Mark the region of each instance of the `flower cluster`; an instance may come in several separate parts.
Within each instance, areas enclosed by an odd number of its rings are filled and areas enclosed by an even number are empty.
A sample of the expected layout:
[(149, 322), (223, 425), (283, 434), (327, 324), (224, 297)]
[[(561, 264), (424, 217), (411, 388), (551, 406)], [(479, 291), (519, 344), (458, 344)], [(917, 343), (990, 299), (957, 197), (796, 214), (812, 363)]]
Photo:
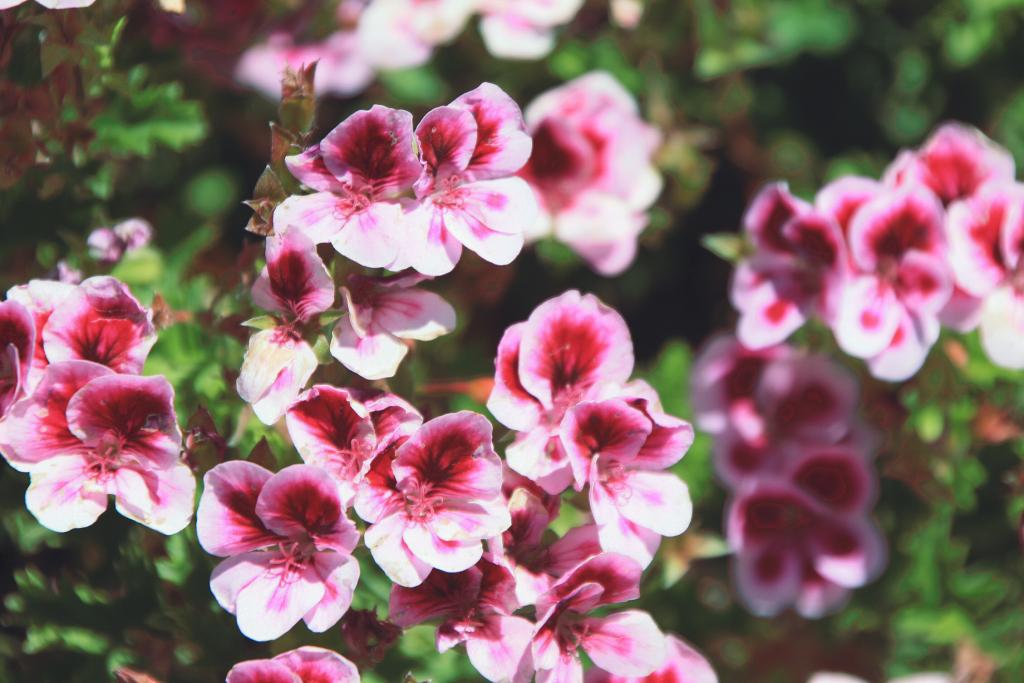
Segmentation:
[[(689, 524), (691, 509), (687, 487), (667, 469), (683, 456), (694, 437), (690, 424), (665, 414), (652, 387), (631, 378), (632, 342), (622, 317), (593, 296), (571, 291), (540, 305), (527, 321), (510, 327), (499, 345), (494, 389), (488, 405), (499, 420), (519, 432), (503, 462), (494, 448), (491, 422), (467, 410), (427, 419), (396, 394), (318, 384), (287, 402), (277, 397), (288, 435), (303, 461), (274, 474), (251, 462), (228, 461), (207, 472), (197, 517), (199, 541), (209, 553), (225, 558), (210, 579), (216, 600), (237, 618), (240, 630), (254, 640), (273, 640), (303, 620), (311, 631), (323, 631), (338, 622), (350, 606), (360, 571), (352, 555), (361, 538), (374, 562), (392, 582), (389, 621), (398, 629), (436, 621), (438, 650), (464, 645), (472, 663), (487, 680), (581, 680), (583, 672), (580, 647), (610, 680), (681, 670), (696, 663), (704, 682), (715, 680), (705, 660), (679, 640), (663, 635), (648, 614), (632, 609), (598, 617), (593, 610), (639, 598), (640, 577), (663, 537), (681, 534)], [(262, 306), (296, 322), (330, 304), (316, 286), (274, 286), (275, 272), (288, 272), (298, 284), (315, 281), (311, 243), (299, 232), (268, 239), (268, 250), (283, 249), (300, 234), (295, 261), (283, 267), (280, 252), (271, 257), (253, 293)], [(562, 493), (571, 486), (589, 495), (578, 499), (580, 524), (557, 539), (545, 532), (559, 513)], [(229, 681), (254, 673), (298, 666), (292, 659), (240, 663)], [(365, 525), (362, 534), (348, 516), (349, 507)], [(370, 326), (372, 318), (358, 321), (357, 311), (351, 325)], [(315, 655), (336, 664), (332, 653)]]
[(241, 58), (236, 69), (237, 79), (273, 97), (280, 95), (280, 76), (285, 66), (295, 68), (320, 60), (316, 83), (318, 92), (347, 96), (359, 93), (369, 85), (376, 72), (420, 66), (429, 60), (435, 47), (451, 42), (461, 33), (474, 14), (480, 14), (480, 32), (487, 50), (496, 57), (511, 59), (539, 59), (553, 50), (556, 29), (570, 22), (583, 5), (583, 0), (342, 0), (337, 9), (337, 30), (321, 41), (297, 45), (288, 33), (275, 33), (264, 43), (251, 47)]
[(26, 505), (44, 527), (61, 532), (91, 525), (108, 506), (108, 495), (114, 495), (119, 513), (165, 534), (174, 534), (190, 523), (194, 501), (195, 479), (181, 457), (181, 436), (174, 410), (172, 386), (162, 377), (138, 377), (156, 337), (151, 315), (116, 278), (97, 275), (77, 285), (40, 279), (10, 289), (0, 311), (0, 452), (11, 466), (30, 475), (31, 482), (26, 495)]
[(591, 72), (541, 95), (525, 109), (526, 122), (533, 140), (533, 153), (521, 173), (535, 191), (541, 208), (541, 218), (527, 235), (531, 240), (551, 234), (575, 250), (599, 273), (610, 276), (621, 273), (633, 262), (637, 247), (637, 237), (647, 224), (647, 210), (661, 193), (662, 179), (651, 159), (661, 141), (660, 132), (640, 118), (636, 101), (614, 77), (605, 72)]
[(107, 265), (117, 263), (125, 254), (147, 246), (153, 238), (153, 228), (149, 222), (141, 218), (130, 218), (110, 227), (101, 227), (92, 231), (87, 240), (87, 245), (91, 256), (96, 260)]
[(1020, 275), (1024, 242), (1024, 187), (1015, 181), (1012, 156), (975, 129), (951, 122), (940, 127), (920, 149), (901, 153), (879, 181), (857, 176), (842, 177), (823, 187), (811, 204), (795, 197), (780, 183), (769, 185), (758, 194), (744, 216), (744, 228), (754, 252), (738, 266), (732, 285), (732, 300), (740, 314), (738, 337), (747, 347), (761, 349), (781, 342), (813, 316), (830, 326), (840, 347), (851, 355), (866, 359), (873, 376), (896, 382), (915, 375), (938, 337), (942, 323), (962, 332), (980, 326), (983, 346), (994, 362), (1007, 368), (1024, 368), (1024, 354), (1017, 340), (1024, 327), (1024, 279)]
[(751, 351), (729, 336), (714, 338), (694, 366), (692, 391), (698, 426), (715, 436), (714, 463), (718, 476), (734, 495), (727, 511), (727, 537), (736, 554), (734, 572), (740, 595), (753, 612), (770, 616), (793, 604), (801, 615), (816, 618), (839, 608), (852, 590), (876, 578), (885, 563), (884, 541), (868, 516), (874, 501), (876, 482), (872, 461), (874, 452), (873, 435), (856, 417), (858, 394), (855, 379), (825, 356), (802, 354), (786, 345)]

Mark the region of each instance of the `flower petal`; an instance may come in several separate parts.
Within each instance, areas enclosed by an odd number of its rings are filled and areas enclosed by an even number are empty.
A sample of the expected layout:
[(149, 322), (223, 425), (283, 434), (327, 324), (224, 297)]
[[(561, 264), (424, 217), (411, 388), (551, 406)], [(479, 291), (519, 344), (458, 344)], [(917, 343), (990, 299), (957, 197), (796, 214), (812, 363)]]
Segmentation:
[[(325, 589), (324, 597), (302, 618), (312, 632), (322, 633), (334, 626), (349, 609), (360, 575), (360, 566), (358, 561), (346, 555), (335, 552), (318, 552), (313, 559), (315, 570)], [(324, 678), (325, 683), (344, 679)], [(303, 683), (313, 680), (303, 676)]]
[(645, 676), (652, 673), (662, 666), (668, 654), (664, 636), (648, 613), (637, 610), (628, 610), (602, 618), (591, 618), (586, 620), (586, 635), (581, 641), (581, 645), (596, 665), (614, 674), (625, 676)]
[(197, 513), (197, 534), (200, 544), (207, 553), (224, 557), (276, 544), (279, 540), (278, 536), (267, 529), (255, 512), (259, 493), (272, 476), (271, 472), (254, 463), (242, 461), (231, 461), (217, 465), (204, 475), (204, 486)]
[(297, 540), (312, 539), (318, 549), (330, 549), (343, 554), (351, 553), (358, 541), (358, 532), (352, 522), (345, 516), (337, 485), (322, 469), (307, 464), (297, 464), (284, 468), (266, 481), (259, 494), (255, 507), (255, 513), (268, 530), (283, 537)]
[(330, 308), (334, 302), (334, 286), (331, 277), (319, 256), (312, 241), (302, 231), (290, 231), (282, 235), (272, 235), (266, 239), (267, 264), (251, 289), (254, 303), (265, 310), (286, 314), (299, 321), (306, 321)]
[(34, 515), (41, 525), (53, 531), (62, 532), (90, 526), (107, 508), (107, 493), (103, 486), (95, 481), (85, 458), (73, 455), (57, 455), (39, 463), (31, 472), (31, 482), (25, 497), (27, 509)]

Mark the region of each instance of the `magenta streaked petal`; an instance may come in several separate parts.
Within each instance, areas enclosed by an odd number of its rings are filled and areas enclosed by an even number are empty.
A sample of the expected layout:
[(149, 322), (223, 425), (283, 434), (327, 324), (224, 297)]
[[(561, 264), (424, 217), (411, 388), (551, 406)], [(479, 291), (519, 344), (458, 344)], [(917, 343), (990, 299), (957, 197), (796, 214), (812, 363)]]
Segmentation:
[(241, 398), (251, 404), (256, 415), (264, 424), (274, 424), (281, 418), (303, 389), (318, 365), (316, 355), (306, 342), (289, 328), (278, 327), (258, 332), (251, 337), (236, 384), (236, 390)]
[(289, 315), (299, 321), (307, 321), (331, 307), (334, 302), (334, 286), (331, 277), (319, 256), (312, 241), (301, 231), (290, 231), (282, 235), (272, 235), (266, 239), (266, 265), (252, 288), (253, 302), (265, 310)]
[(498, 615), (490, 615), (479, 629), (475, 629), (467, 638), (466, 643), (467, 654), (473, 667), (486, 679), (493, 682), (516, 680), (524, 676), (528, 677), (531, 672), (524, 670), (529, 668), (529, 662), (524, 662), (524, 657), (530, 644), (533, 632), (533, 624), (521, 617)]
[(498, 178), (514, 174), (525, 165), (531, 154), (532, 141), (526, 130), (522, 114), (518, 105), (498, 86), (485, 82), (473, 90), (461, 95), (448, 106), (469, 111), (476, 121), (477, 134), (476, 145), (467, 169), (471, 178), (475, 180)]
[(832, 217), (840, 227), (844, 235), (847, 233), (854, 216), (860, 207), (872, 199), (883, 190), (883, 185), (874, 179), (858, 176), (843, 176), (824, 186), (815, 197), (815, 209)]
[(50, 363), (68, 360), (86, 360), (105, 365), (118, 372), (132, 374), (140, 372), (147, 356), (157, 337), (149, 311), (141, 306), (124, 284), (112, 277), (96, 276), (86, 280), (52, 312), (42, 332), (45, 353)]
[(633, 348), (627, 325), (619, 314), (591, 294), (582, 295), (577, 291), (572, 290), (543, 303), (535, 309), (526, 323), (520, 348), (520, 379), (524, 388), (546, 406), (573, 396), (578, 400), (602, 384), (624, 384), (633, 370)]
[(633, 471), (626, 475), (624, 482), (628, 489), (628, 495), (623, 495), (618, 507), (624, 517), (635, 524), (663, 536), (676, 536), (684, 532), (689, 526), (692, 516), (692, 504), (687, 486), (680, 478), (668, 472)]
[(811, 542), (814, 552), (814, 568), (824, 578), (845, 588), (856, 588), (864, 585), (876, 577), (883, 567), (886, 557), (884, 541), (873, 523), (867, 520), (850, 522), (838, 520), (834, 523), (822, 524), (816, 530)]
[[(309, 564), (302, 568), (286, 570), (280, 565), (271, 564), (275, 553), (260, 553), (266, 557), (257, 564), (263, 567), (237, 594), (235, 609), (239, 630), (248, 638), (258, 641), (272, 641), (285, 634), (322, 600), (326, 592), (322, 579), (313, 566)], [(232, 559), (250, 556), (256, 553), (248, 553)]]
[(730, 295), (741, 315), (737, 327), (737, 336), (742, 344), (751, 349), (764, 349), (781, 343), (806, 322), (812, 299), (803, 291), (793, 286), (794, 276), (797, 272), (795, 265), (754, 259), (740, 264), (734, 274)]
[(487, 402), (487, 408), (499, 422), (512, 429), (519, 431), (526, 431), (536, 426), (540, 418), (541, 408), (539, 403), (522, 385), (519, 375), (519, 353), (522, 336), (527, 323), (517, 323), (507, 328), (499, 343), (495, 360), (495, 383)]
[(92, 380), (114, 374), (108, 367), (85, 361), (65, 361), (47, 367), (41, 381), (33, 394), (10, 407), (6, 419), (0, 421), (0, 451), (12, 466), (20, 471), (31, 471), (35, 465), (54, 455), (84, 454), (88, 449), (81, 440), (70, 431), (67, 420), (67, 406), (72, 397)]
[(227, 675), (226, 683), (306, 683), (292, 672), (290, 668), (280, 663), (269, 660), (250, 660), (234, 665)]
[(942, 205), (928, 189), (917, 185), (910, 185), (901, 189), (884, 192), (864, 205), (855, 215), (850, 227), (848, 237), (852, 261), (863, 270), (873, 272), (891, 261), (900, 262), (908, 252), (913, 250), (943, 256), (945, 247), (944, 214)]
[(445, 227), (462, 245), (476, 253), (486, 261), (498, 265), (508, 265), (519, 255), (524, 243), (524, 231), (536, 218), (538, 209), (533, 192), (521, 178), (504, 178), (493, 180), (479, 181), (460, 187), (450, 192), (458, 195), (458, 208), (450, 208), (433, 200), (436, 207), (445, 211)]
[(442, 540), (429, 527), (419, 524), (410, 524), (405, 527), (402, 537), (405, 545), (413, 555), (430, 566), (446, 572), (461, 572), (475, 565), (482, 557), (482, 543), (478, 540)]
[[(302, 618), (311, 631), (319, 633), (325, 632), (336, 624), (349, 609), (360, 575), (360, 566), (358, 561), (347, 555), (334, 552), (317, 552), (313, 559), (314, 568), (325, 589), (323, 598), (308, 612)], [(340, 680), (332, 678), (324, 678), (325, 683)], [(302, 681), (312, 680), (304, 677)]]
[(782, 233), (783, 226), (792, 218), (809, 210), (810, 206), (804, 201), (793, 196), (785, 183), (771, 183), (762, 188), (750, 204), (743, 218), (744, 229), (758, 248), (777, 253), (788, 253), (791, 248)]
[(327, 169), (344, 184), (356, 191), (369, 191), (375, 199), (394, 196), (410, 188), (420, 174), (421, 165), (414, 152), (414, 136), (411, 113), (374, 104), (371, 109), (354, 113), (328, 134), (319, 145)]
[(422, 341), (429, 341), (453, 331), (456, 324), (456, 314), (454, 308), (439, 295), (419, 288), (406, 288), (387, 291), (378, 296), (374, 307), (373, 318), (375, 323), (395, 336), (401, 338)]
[(452, 271), (460, 259), (463, 248), (462, 244), (448, 228), (446, 222), (448, 212), (434, 203), (429, 197), (408, 205), (406, 215), (409, 245), (408, 255), (411, 265), (417, 272), (432, 276), (444, 275)]
[(605, 670), (621, 676), (645, 676), (652, 673), (662, 666), (668, 654), (664, 636), (648, 613), (637, 610), (628, 610), (601, 618), (586, 619), (586, 635), (581, 641), (581, 645), (596, 665)]
[(892, 382), (908, 380), (922, 367), (932, 346), (937, 342), (940, 332), (940, 327), (936, 316), (916, 315), (904, 309), (899, 320), (899, 324), (890, 341), (889, 345), (879, 353), (868, 360), (869, 369), (874, 377)]
[[(298, 678), (300, 683), (359, 683), (360, 679), (358, 670), (353, 663), (333, 651), (318, 647), (306, 646), (279, 655), (273, 658), (273, 663), (283, 665), (295, 674)], [(235, 683), (230, 680), (226, 683)]]
[(330, 347), (331, 355), (347, 368), (365, 379), (375, 380), (393, 377), (409, 349), (407, 345), (388, 331), (372, 325), (361, 335), (353, 325), (350, 315), (340, 319), (333, 329)]
[(536, 483), (548, 494), (557, 495), (566, 489), (573, 481), (573, 474), (568, 456), (557, 433), (544, 426), (539, 425), (526, 432), (519, 433), (515, 441), (506, 448), (505, 456), (508, 466), (516, 473)]
[(329, 192), (341, 195), (344, 191), (344, 187), (328, 169), (321, 154), (319, 145), (314, 145), (299, 154), (286, 157), (285, 162), (291, 174), (303, 184), (319, 192)]
[(266, 481), (259, 494), (255, 507), (255, 513), (269, 531), (283, 537), (295, 540), (311, 539), (318, 549), (329, 549), (348, 555), (358, 542), (358, 532), (353, 524), (345, 515), (337, 486), (324, 470), (311, 465), (297, 464), (285, 468)]
[(276, 207), (273, 216), (275, 234), (286, 234), (294, 232), (302, 233), (314, 243), (319, 244), (330, 242), (346, 225), (352, 210), (351, 201), (345, 202), (346, 195), (340, 195), (329, 192), (319, 192), (309, 195), (291, 195)]
[(116, 509), (122, 515), (166, 535), (173, 535), (188, 526), (193, 517), (196, 483), (191, 469), (182, 461), (162, 469), (126, 466), (119, 468), (114, 476)]
[(588, 612), (598, 606), (624, 602), (639, 597), (639, 582), (643, 569), (633, 560), (621, 554), (606, 552), (590, 558), (574, 568), (556, 581), (548, 592), (537, 600), (537, 615), (545, 614), (556, 605), (580, 613)]
[(422, 584), (412, 588), (393, 585), (390, 595), (388, 613), (390, 621), (403, 628), (407, 628), (439, 618), (457, 615), (465, 608), (472, 605), (480, 590), (482, 575), (478, 569), (473, 568), (457, 573), (449, 573), (434, 569)]
[(760, 380), (755, 398), (761, 413), (765, 416), (773, 435), (779, 438), (790, 438), (812, 442), (835, 443), (848, 432), (858, 402), (858, 384), (850, 372), (827, 357), (817, 355), (778, 360), (767, 367)]
[(946, 227), (950, 246), (949, 260), (958, 286), (971, 295), (983, 297), (1000, 284), (1015, 265), (1007, 262), (1003, 248), (1003, 235), (1013, 230), (1012, 223), (1020, 221), (1024, 204), (1024, 187), (1017, 183), (988, 183), (975, 194), (963, 200), (954, 201), (947, 209)]
[(653, 424), (644, 414), (619, 398), (602, 401), (582, 401), (567, 412), (560, 428), (561, 439), (573, 469), (577, 490), (582, 490), (589, 474), (592, 458), (600, 456), (604, 462), (615, 461), (628, 462), (635, 458), (652, 432)]
[(142, 468), (168, 468), (178, 463), (182, 438), (174, 410), (174, 390), (163, 376), (145, 377), (126, 375), (105, 375), (92, 380), (73, 395), (68, 403), (66, 412), (68, 429), (91, 449), (102, 449), (108, 447), (114, 438), (121, 455), (136, 460)]
[(423, 582), (430, 573), (432, 567), (410, 551), (403, 540), (403, 534), (406, 527), (405, 514), (392, 514), (381, 519), (369, 527), (364, 534), (364, 543), (370, 551), (376, 563), (393, 582), (401, 586), (414, 587)]
[(734, 574), (738, 592), (746, 605), (755, 615), (768, 616), (776, 614), (795, 599), (800, 588), (801, 570), (799, 558), (787, 547), (779, 547), (770, 544), (742, 551), (736, 557), (734, 565)]
[(41, 525), (53, 531), (64, 532), (89, 526), (106, 510), (108, 504), (106, 488), (95, 480), (86, 458), (76, 455), (56, 455), (36, 464), (31, 473), (31, 482), (25, 495), (26, 507), (34, 515)]
[(41, 380), (42, 375), (49, 363), (44, 348), (43, 330), (52, 313), (61, 303), (75, 292), (77, 286), (55, 280), (32, 279), (26, 284), (13, 287), (7, 293), (7, 300), (20, 302), (32, 314), (35, 325), (35, 346), (31, 369), (26, 381), (29, 391), (33, 390)]
[(266, 528), (256, 513), (256, 505), (261, 489), (272, 476), (271, 472), (256, 464), (243, 461), (230, 461), (216, 466), (204, 475), (204, 486), (197, 513), (197, 534), (200, 544), (208, 553), (224, 557), (276, 544), (281, 539)]
[(953, 292), (953, 284), (948, 265), (944, 259), (923, 252), (909, 251), (900, 264), (895, 286), (896, 293), (902, 303), (910, 310), (920, 315), (937, 316), (949, 300)]
[(422, 175), (416, 184), (417, 196), (423, 196), (434, 191), (438, 183), (445, 183), (451, 178), (460, 174), (467, 168), (477, 144), (477, 123), (470, 112), (450, 107), (438, 107), (427, 113), (416, 127), (416, 134), (424, 167)]
[(591, 510), (597, 526), (598, 538), (603, 551), (620, 554), (644, 568), (650, 565), (661, 543), (661, 535), (626, 518), (620, 511), (609, 491), (603, 486), (591, 488), (590, 495)]
[(11, 362), (5, 371), (4, 376), (0, 376), (0, 419), (10, 406), (26, 388), (36, 348), (36, 331), (34, 317), (26, 307), (17, 301), (7, 300), (0, 303), (0, 349)]
[(378, 201), (346, 216), (344, 223), (339, 231), (334, 234), (330, 241), (338, 253), (368, 268), (380, 268), (399, 269), (396, 263), (403, 259), (403, 250), (408, 230), (405, 213), (398, 203)]

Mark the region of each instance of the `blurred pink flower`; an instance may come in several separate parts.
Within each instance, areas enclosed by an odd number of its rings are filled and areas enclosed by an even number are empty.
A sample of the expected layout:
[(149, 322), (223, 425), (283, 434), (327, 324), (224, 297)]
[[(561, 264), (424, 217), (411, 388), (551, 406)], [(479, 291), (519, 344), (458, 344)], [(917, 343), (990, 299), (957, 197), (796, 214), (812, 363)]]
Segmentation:
[(317, 62), (314, 86), (317, 95), (335, 95), (345, 97), (357, 94), (365, 89), (373, 79), (375, 74), (373, 67), (367, 62), (360, 48), (356, 34), (351, 31), (337, 31), (321, 41), (307, 44), (295, 44), (289, 34), (277, 33), (270, 36), (267, 42), (248, 48), (239, 61), (236, 70), (236, 78), (241, 82), (257, 89), (269, 97), (277, 99), (281, 94), (281, 78), (286, 67), (296, 70), (303, 66)]
[(588, 671), (585, 679), (587, 683), (718, 683), (718, 679), (708, 660), (689, 644), (672, 634), (665, 635), (667, 656), (663, 666), (651, 674), (642, 677), (613, 675), (600, 669), (595, 668)]
[(140, 218), (132, 218), (121, 222), (111, 228), (105, 227), (95, 229), (90, 234), (87, 240), (87, 245), (91, 256), (102, 263), (111, 264), (118, 262), (127, 253), (148, 245), (153, 238), (153, 229), (150, 223)]
[(111, 369), (92, 362), (73, 360), (49, 364), (33, 394), (14, 404), (0, 425), (0, 451), (15, 469), (29, 473), (32, 481), (26, 494), (26, 505), (44, 527), (60, 532), (91, 525), (108, 506), (108, 495), (114, 495), (117, 509), (122, 515), (165, 534), (175, 534), (186, 526), (192, 518), (195, 481), (191, 471), (180, 457), (181, 436), (173, 406), (173, 389), (164, 377), (143, 377), (115, 374)]
[(543, 217), (526, 237), (532, 240), (551, 233), (574, 249), (601, 275), (618, 275), (631, 264), (635, 256), (638, 236), (648, 222), (647, 211), (661, 192), (662, 180), (651, 159), (661, 140), (660, 133), (641, 118), (635, 100), (609, 73), (593, 72), (539, 96), (526, 110), (526, 122), (533, 139), (533, 153), (521, 173), (537, 194)]
[(200, 544), (208, 553), (228, 558), (216, 567), (210, 579), (211, 589), (220, 606), (236, 616), (240, 632), (254, 640), (265, 641), (277, 639), (302, 619), (311, 631), (322, 632), (335, 625), (348, 608), (359, 577), (359, 563), (350, 556), (359, 539), (359, 532), (347, 515), (334, 480), (318, 467), (303, 464), (289, 466), (275, 474), (251, 462), (231, 461), (216, 466), (204, 476), (204, 488), (197, 513), (197, 531)]
[(481, 17), (480, 30), (486, 47), (493, 56), (509, 59), (539, 59), (550, 53), (555, 45), (555, 29), (571, 21), (584, 4), (584, 0), (479, 0)]

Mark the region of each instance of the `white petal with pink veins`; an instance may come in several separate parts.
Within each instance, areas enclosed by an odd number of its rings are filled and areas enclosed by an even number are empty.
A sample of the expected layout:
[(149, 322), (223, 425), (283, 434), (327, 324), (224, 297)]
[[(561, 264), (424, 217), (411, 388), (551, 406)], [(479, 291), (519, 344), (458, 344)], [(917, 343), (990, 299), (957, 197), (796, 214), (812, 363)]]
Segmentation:
[(330, 347), (331, 355), (353, 372), (367, 379), (382, 379), (394, 376), (401, 362), (408, 352), (408, 347), (399, 339), (390, 333), (375, 326), (370, 327), (366, 336), (359, 336), (348, 317), (342, 317), (336, 325), (333, 332)]
[(53, 531), (61, 532), (91, 526), (107, 507), (107, 493), (103, 485), (95, 481), (89, 470), (89, 462), (82, 456), (57, 456), (39, 463), (32, 471), (31, 482), (25, 496), (27, 508), (43, 526)]

